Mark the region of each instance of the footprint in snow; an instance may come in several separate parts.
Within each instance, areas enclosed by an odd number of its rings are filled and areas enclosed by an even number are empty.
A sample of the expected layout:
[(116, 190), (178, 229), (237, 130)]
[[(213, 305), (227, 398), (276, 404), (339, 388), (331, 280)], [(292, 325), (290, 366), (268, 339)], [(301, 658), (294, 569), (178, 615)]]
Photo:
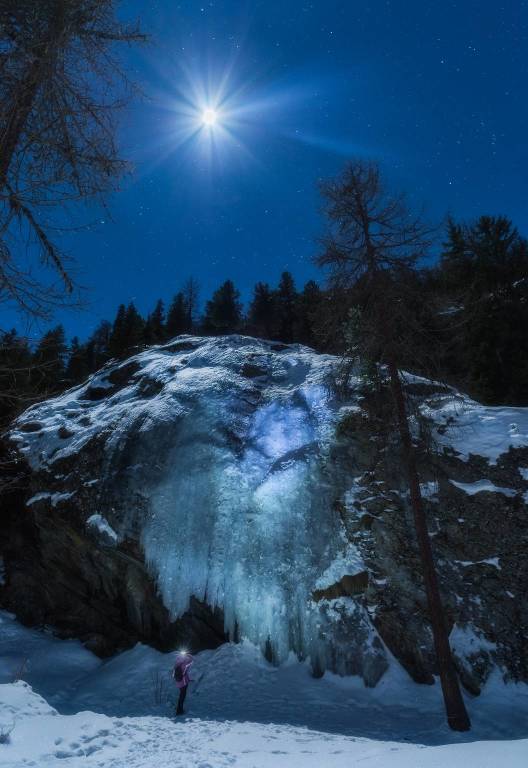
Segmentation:
[(83, 750), (82, 754), (87, 757), (90, 756), (95, 753), (100, 749), (97, 745), (92, 745)]

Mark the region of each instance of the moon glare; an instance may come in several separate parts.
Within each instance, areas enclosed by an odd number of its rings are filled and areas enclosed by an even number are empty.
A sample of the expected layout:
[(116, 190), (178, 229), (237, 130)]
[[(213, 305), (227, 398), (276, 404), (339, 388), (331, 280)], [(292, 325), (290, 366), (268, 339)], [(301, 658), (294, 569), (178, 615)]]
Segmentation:
[(216, 111), (212, 108), (208, 108), (203, 111), (202, 116), (202, 121), (203, 125), (208, 127), (212, 127), (216, 124), (218, 119), (218, 115)]

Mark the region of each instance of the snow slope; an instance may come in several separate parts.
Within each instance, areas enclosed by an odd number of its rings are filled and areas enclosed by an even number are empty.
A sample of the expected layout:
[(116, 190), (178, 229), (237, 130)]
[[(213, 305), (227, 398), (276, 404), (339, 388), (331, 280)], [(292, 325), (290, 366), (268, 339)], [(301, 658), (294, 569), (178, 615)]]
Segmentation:
[[(236, 768), (347, 768), (356, 764), (377, 768), (468, 768), (495, 768), (500, 760), (511, 768), (524, 766), (528, 752), (528, 686), (504, 685), (496, 675), (478, 698), (466, 697), (474, 728), (467, 734), (455, 734), (446, 727), (439, 686), (416, 686), (394, 662), (376, 689), (367, 689), (358, 678), (342, 678), (328, 673), (319, 681), (310, 676), (308, 666), (291, 659), (279, 669), (267, 663), (255, 646), (226, 644), (217, 650), (197, 654), (187, 705), (188, 717), (173, 720), (176, 692), (169, 675), (175, 654), (163, 654), (141, 645), (103, 662), (96, 658), (77, 641), (59, 641), (50, 633), (23, 628), (10, 614), (0, 613), (0, 730), (8, 740), (0, 746), (0, 765), (5, 768), (68, 766), (98, 766), (106, 768), (221, 768), (229, 766)], [(28, 682), (11, 682), (17, 676)]]
[(433, 435), (438, 445), (452, 450), (463, 460), (468, 460), (471, 455), (483, 456), (492, 465), (496, 464), (499, 457), (513, 448), (519, 448), (528, 445), (528, 408), (502, 406), (498, 407), (484, 406), (468, 397), (451, 392), (436, 398), (433, 405), (424, 405), (421, 409), (422, 414), (431, 419), (434, 425)]
[(432, 747), (335, 735), (305, 728), (276, 724), (264, 726), (256, 723), (193, 719), (175, 723), (169, 719), (156, 717), (114, 718), (88, 712), (67, 716), (58, 715), (25, 682), (0, 686), (2, 718), (13, 728), (6, 744), (0, 744), (0, 760), (3, 768), (19, 768), (29, 765), (45, 768), (75, 766), (100, 766), (106, 768), (276, 768), (342, 768), (357, 764), (374, 768), (465, 768), (469, 765), (481, 768), (495, 768), (500, 763), (513, 768), (521, 768), (526, 762), (528, 741), (493, 741), (454, 744)]

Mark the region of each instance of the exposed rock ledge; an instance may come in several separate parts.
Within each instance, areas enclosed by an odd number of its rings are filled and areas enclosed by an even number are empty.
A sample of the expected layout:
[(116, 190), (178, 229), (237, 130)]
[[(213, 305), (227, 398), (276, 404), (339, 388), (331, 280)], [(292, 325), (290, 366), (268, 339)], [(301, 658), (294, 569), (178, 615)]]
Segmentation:
[[(247, 635), (278, 663), (292, 650), (311, 659), (316, 674), (329, 667), (343, 674), (361, 674), (368, 685), (376, 685), (394, 654), (416, 681), (431, 682), (435, 670), (426, 607), (397, 442), (387, 421), (370, 407), (370, 395), (356, 378), (346, 404), (334, 397), (332, 384), (336, 360), (304, 348), (239, 337), (209, 339), (185, 337), (142, 353), (123, 363), (111, 363), (82, 386), (28, 410), (9, 433), (22, 482), (5, 499), (0, 549), (6, 570), (0, 601), (27, 623), (52, 625), (65, 636), (78, 636), (102, 656), (140, 640), (166, 649), (183, 640), (198, 649)], [(528, 494), (528, 417), (524, 409), (485, 408), (441, 386), (408, 376), (407, 387), (434, 439), (433, 454), (422, 459), (421, 475), (456, 658), (465, 686), (476, 693), (495, 664), (511, 679), (528, 680), (528, 608), (520, 597), (528, 591), (526, 498)]]

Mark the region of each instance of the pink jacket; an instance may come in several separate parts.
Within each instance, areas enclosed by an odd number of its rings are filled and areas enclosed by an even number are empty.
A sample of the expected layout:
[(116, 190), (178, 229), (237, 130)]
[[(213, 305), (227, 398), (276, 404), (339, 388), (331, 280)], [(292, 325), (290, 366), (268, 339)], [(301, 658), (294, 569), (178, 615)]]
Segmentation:
[(178, 688), (182, 688), (188, 685), (190, 681), (189, 670), (194, 661), (193, 657), (187, 653), (185, 654), (179, 654), (176, 660), (174, 669), (180, 668), (182, 672), (182, 677), (180, 681), (175, 678), (175, 682)]

